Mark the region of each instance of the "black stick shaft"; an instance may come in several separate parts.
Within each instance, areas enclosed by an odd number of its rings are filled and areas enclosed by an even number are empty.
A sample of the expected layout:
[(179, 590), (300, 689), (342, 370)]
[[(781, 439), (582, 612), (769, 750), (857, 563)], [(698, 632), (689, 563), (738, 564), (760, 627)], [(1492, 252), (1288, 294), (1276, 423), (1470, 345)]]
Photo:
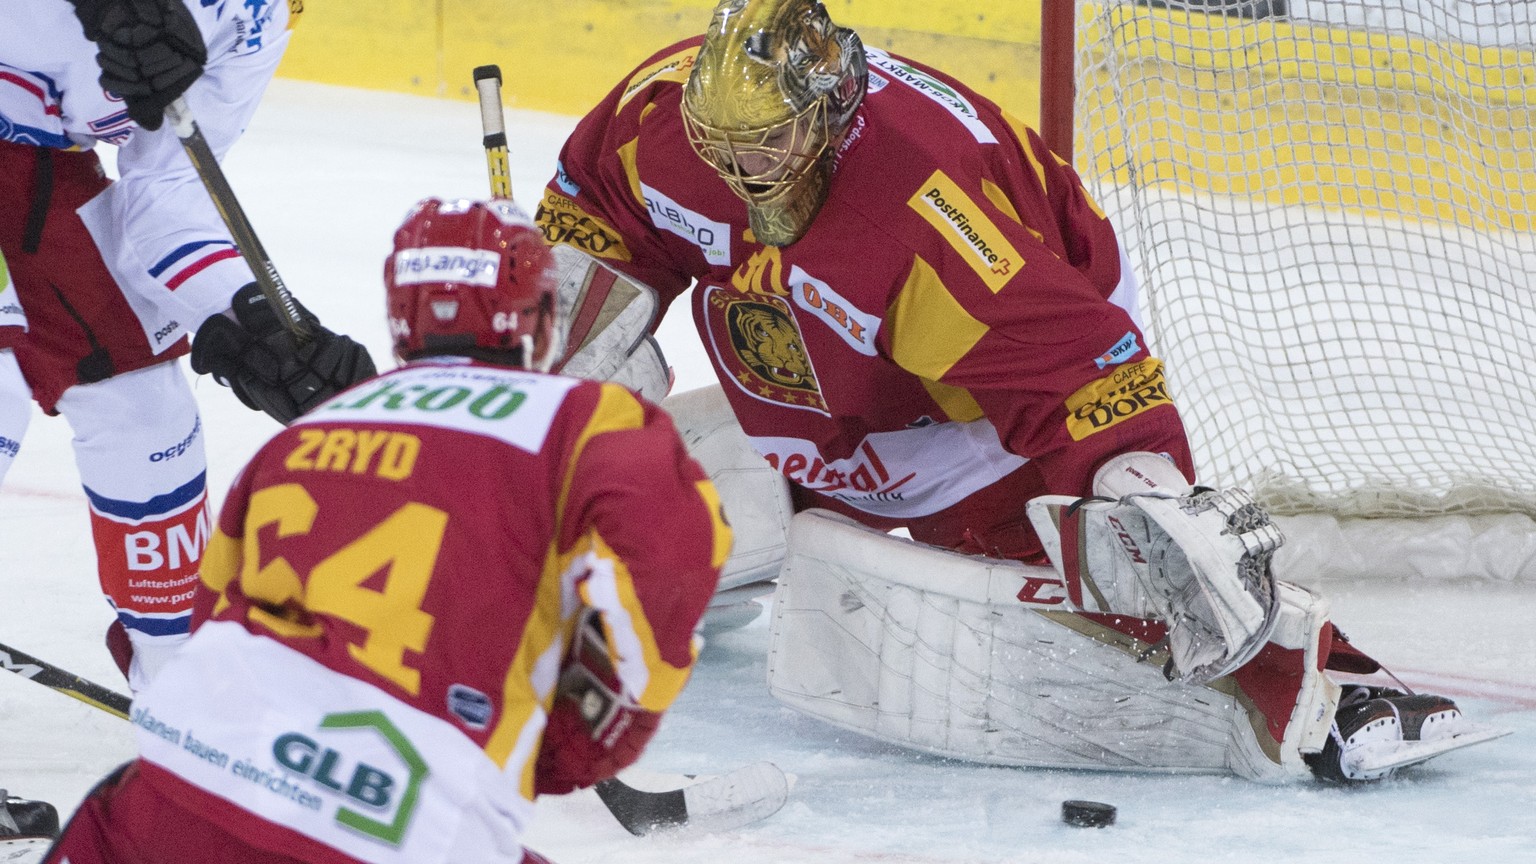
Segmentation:
[(125, 719), (129, 718), (130, 698), (124, 695), (55, 666), (31, 655), (0, 643), (0, 663), (6, 670), (20, 675), (70, 697)]
[(198, 127), (183, 97), (179, 98), (166, 108), (166, 115), (244, 259), (252, 271), (263, 294), (274, 307), (282, 310), (285, 326), (302, 342), (310, 337), (308, 327), (299, 314), (297, 305), (256, 234), (226, 178), (210, 146)]

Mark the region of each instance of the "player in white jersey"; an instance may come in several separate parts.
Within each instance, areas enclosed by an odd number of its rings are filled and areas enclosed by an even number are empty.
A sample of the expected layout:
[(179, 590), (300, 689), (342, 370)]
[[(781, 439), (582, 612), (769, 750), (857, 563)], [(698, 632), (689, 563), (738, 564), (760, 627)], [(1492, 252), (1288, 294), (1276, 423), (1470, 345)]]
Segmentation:
[[(286, 45), (293, 16), (288, 2), (173, 0), (30, 0), (6, 4), (0, 33), (0, 243), (10, 273), (9, 288), (0, 289), (0, 479), (19, 450), (33, 398), (47, 414), (63, 414), (73, 427), (76, 461), (89, 504), (101, 586), (118, 617), (107, 639), (135, 690), (142, 686), (162, 655), (186, 635), (201, 551), (208, 535), (203, 430), (190, 387), (174, 361), (191, 350), (194, 370), (213, 373), (247, 404), (287, 423), (308, 407), (375, 371), (365, 349), (311, 321), (314, 339), (299, 345), (266, 302), (172, 129), (160, 122), (166, 105), (183, 94), (214, 152), (222, 157), (249, 121)], [(108, 181), (93, 147), (116, 144), (119, 180)], [(7, 579), (35, 579), (44, 574), (7, 573)]]

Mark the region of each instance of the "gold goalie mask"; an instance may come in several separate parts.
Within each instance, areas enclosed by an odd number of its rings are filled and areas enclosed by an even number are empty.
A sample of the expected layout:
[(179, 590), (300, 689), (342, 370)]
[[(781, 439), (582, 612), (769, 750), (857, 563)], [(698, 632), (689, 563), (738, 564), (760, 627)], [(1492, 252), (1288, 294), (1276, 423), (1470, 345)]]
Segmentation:
[(827, 196), (837, 143), (847, 129), (865, 93), (868, 75), (863, 45), (851, 29), (834, 26), (822, 3), (811, 0), (724, 0), (717, 7), (683, 95), (682, 111), (689, 140), (697, 154), (715, 169), (731, 189), (747, 203), (750, 227), (759, 242), (784, 247), (802, 237)]

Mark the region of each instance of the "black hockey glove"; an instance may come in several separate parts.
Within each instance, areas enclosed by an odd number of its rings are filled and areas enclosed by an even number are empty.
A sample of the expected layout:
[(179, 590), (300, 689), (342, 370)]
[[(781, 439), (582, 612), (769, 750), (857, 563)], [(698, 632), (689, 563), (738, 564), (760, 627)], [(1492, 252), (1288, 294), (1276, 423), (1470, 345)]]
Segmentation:
[(235, 321), (223, 314), (212, 316), (195, 333), (190, 364), (198, 374), (211, 373), (250, 408), (263, 411), (285, 425), (336, 393), (377, 373), (367, 349), (345, 335), (336, 334), (320, 326), (317, 317), (299, 305), (300, 317), (309, 325), (310, 339), (301, 346), (284, 324), (280, 310), (273, 308), (254, 282), (237, 291), (232, 300)]
[(102, 88), (123, 98), (130, 117), (144, 129), (159, 129), (167, 106), (185, 92), (202, 73), (208, 55), (197, 23), (181, 0), (71, 0), (87, 38), (98, 44), (97, 61), (102, 70), (99, 80)]

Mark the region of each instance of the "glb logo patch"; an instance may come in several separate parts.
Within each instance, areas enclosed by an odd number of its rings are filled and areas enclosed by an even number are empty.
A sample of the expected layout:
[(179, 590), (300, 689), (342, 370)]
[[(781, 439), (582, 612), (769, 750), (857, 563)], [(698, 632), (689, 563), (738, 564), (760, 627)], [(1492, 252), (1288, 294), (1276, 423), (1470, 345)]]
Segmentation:
[(376, 710), (328, 714), (319, 725), (320, 730), (372, 732), (398, 760), (399, 765), (379, 767), (347, 754), (348, 736), (324, 735), (326, 744), (300, 732), (289, 732), (275, 738), (270, 751), (277, 763), (287, 770), (303, 776), (322, 788), (324, 798), (341, 798), (334, 821), (365, 836), (399, 847), (418, 803), (421, 784), (430, 771), (418, 751), (383, 713)]
[(803, 347), (803, 339), (790, 307), (780, 298), (766, 295), (751, 295), (749, 299), (735, 296), (717, 287), (708, 290), (703, 299), (709, 332), (709, 342), (721, 369), (744, 392), (755, 399), (828, 414), (813, 367)]
[(979, 205), (942, 171), (935, 171), (909, 200), (909, 206), (940, 233), (981, 278), (993, 293), (999, 292), (1025, 262), (1001, 230), (992, 222)]
[(1172, 403), (1167, 391), (1161, 362), (1153, 357), (1118, 370), (1081, 388), (1065, 400), (1067, 413), (1066, 426), (1073, 440), (1081, 440), (1158, 406)]
[(404, 249), (395, 255), (394, 280), (397, 285), (449, 282), (487, 288), (495, 287), (501, 257), (494, 251), (461, 247), (424, 247), (417, 249)]
[(1094, 361), (1099, 370), (1109, 365), (1117, 365), (1127, 361), (1140, 351), (1136, 334), (1132, 331), (1128, 331), (1122, 339)]

